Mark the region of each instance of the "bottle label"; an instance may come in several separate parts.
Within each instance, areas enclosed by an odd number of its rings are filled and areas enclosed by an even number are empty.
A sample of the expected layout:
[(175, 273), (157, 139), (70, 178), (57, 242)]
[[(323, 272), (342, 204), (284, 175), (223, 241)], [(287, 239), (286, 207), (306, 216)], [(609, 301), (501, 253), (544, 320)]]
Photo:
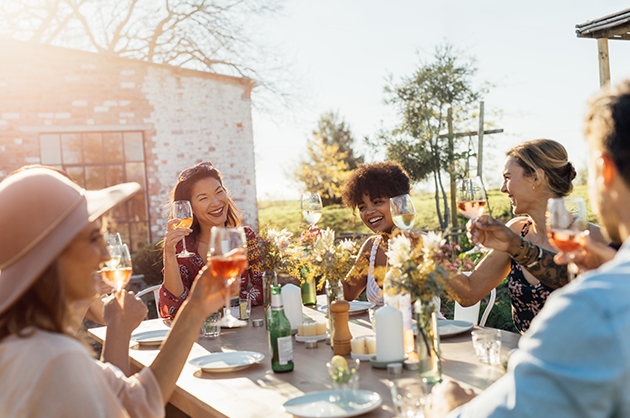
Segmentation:
[(271, 299), (271, 305), (272, 309), (276, 310), (279, 309), (283, 309), (282, 296), (281, 294), (272, 294)]
[(285, 365), (292, 361), (293, 361), (293, 357), (292, 338), (293, 337), (289, 336), (284, 337), (277, 337), (278, 356), (278, 360), (281, 365)]

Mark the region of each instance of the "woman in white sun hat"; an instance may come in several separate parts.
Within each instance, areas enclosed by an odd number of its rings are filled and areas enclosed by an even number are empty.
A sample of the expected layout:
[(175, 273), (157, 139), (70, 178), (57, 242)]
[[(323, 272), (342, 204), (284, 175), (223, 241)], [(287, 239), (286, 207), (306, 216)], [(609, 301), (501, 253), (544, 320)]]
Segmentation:
[(0, 381), (8, 382), (0, 392), (0, 417), (68, 417), (73, 416), (106, 417), (164, 417), (164, 405), (173, 392), (176, 382), (205, 317), (222, 306), (226, 291), (237, 294), (238, 283), (228, 290), (224, 288), (223, 281), (213, 277), (210, 267), (202, 270), (187, 301), (178, 312), (169, 335), (152, 365), (127, 378), (114, 366), (94, 360), (73, 332), (73, 305), (78, 301), (94, 297), (96, 290), (93, 274), (108, 257), (102, 234), (101, 215), (139, 190), (139, 184), (127, 183), (96, 191), (86, 191), (59, 173), (45, 168), (33, 168), (10, 175), (0, 183), (0, 328)]

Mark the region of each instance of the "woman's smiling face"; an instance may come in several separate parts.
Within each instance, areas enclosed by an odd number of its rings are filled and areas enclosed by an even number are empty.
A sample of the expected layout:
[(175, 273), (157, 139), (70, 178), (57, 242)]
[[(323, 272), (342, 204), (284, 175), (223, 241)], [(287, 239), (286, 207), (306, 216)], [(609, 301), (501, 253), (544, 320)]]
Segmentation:
[(211, 177), (207, 177), (197, 181), (193, 186), (190, 200), (194, 215), (199, 223), (208, 227), (219, 226), (224, 226), (227, 220), (228, 200), (227, 194), (225, 190), (218, 179)]
[(367, 194), (363, 194), (363, 202), (357, 206), (362, 220), (367, 227), (374, 232), (381, 232), (390, 233), (394, 226), (390, 211), (389, 198), (381, 197), (371, 199)]

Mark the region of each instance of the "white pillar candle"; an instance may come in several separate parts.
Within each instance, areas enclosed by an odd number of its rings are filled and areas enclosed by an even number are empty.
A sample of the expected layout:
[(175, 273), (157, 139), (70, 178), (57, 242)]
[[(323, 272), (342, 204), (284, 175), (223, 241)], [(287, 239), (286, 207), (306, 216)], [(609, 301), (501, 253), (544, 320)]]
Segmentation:
[(301, 294), (301, 289), (297, 286), (290, 283), (282, 286), (281, 292), (284, 309), (285, 314), (290, 322), (292, 331), (297, 331), (300, 324), (302, 324), (303, 318)]
[(300, 324), (299, 326), (298, 324), (298, 331), (297, 335), (299, 336), (303, 336), (305, 335), (304, 330), (304, 324)]
[(326, 333), (326, 323), (324, 322), (317, 322), (315, 323), (316, 327), (316, 335), (325, 335)]
[(304, 334), (302, 335), (307, 336), (313, 336), (317, 335), (316, 324), (314, 323), (305, 323), (303, 324)]
[(404, 358), (403, 329), (403, 317), (402, 312), (390, 306), (386, 305), (375, 312), (376, 326), (376, 360), (380, 362), (399, 361)]
[(365, 342), (367, 353), (368, 354), (375, 355), (376, 353), (376, 338), (371, 336), (367, 336), (369, 337), (365, 337)]
[(353, 338), (350, 340), (351, 348), (352, 353), (361, 355), (366, 354), (365, 347), (365, 342), (364, 338), (360, 337), (356, 338)]

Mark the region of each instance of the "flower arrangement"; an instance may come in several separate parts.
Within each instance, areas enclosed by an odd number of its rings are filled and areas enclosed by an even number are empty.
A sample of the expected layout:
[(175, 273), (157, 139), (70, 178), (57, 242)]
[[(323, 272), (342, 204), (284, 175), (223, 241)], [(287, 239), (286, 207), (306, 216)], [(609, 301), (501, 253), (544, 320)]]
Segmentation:
[(309, 268), (305, 273), (310, 277), (321, 277), (326, 278), (318, 283), (318, 291), (323, 288), (325, 281), (332, 281), (343, 280), (353, 266), (355, 262), (357, 250), (355, 243), (351, 240), (345, 239), (335, 244), (335, 232), (328, 228), (316, 234), (312, 243), (312, 248), (308, 255), (308, 260)]
[(445, 241), (441, 234), (431, 232), (418, 239), (415, 243), (403, 233), (391, 238), (387, 254), (391, 271), (392, 269), (398, 274), (387, 274), (385, 282), (386, 293), (393, 294), (409, 293), (414, 298), (425, 301), (441, 294), (445, 287), (445, 282), (448, 277), (463, 270), (471, 270), (474, 264), (462, 253), (463, 258), (453, 256), (460, 250), (458, 245), (452, 246)]
[(299, 267), (299, 257), (296, 253), (296, 249), (291, 240), (293, 234), (286, 229), (278, 231), (272, 228), (260, 232), (259, 248), (262, 261), (262, 267), (264, 271), (282, 271), (290, 274), (294, 273)]

